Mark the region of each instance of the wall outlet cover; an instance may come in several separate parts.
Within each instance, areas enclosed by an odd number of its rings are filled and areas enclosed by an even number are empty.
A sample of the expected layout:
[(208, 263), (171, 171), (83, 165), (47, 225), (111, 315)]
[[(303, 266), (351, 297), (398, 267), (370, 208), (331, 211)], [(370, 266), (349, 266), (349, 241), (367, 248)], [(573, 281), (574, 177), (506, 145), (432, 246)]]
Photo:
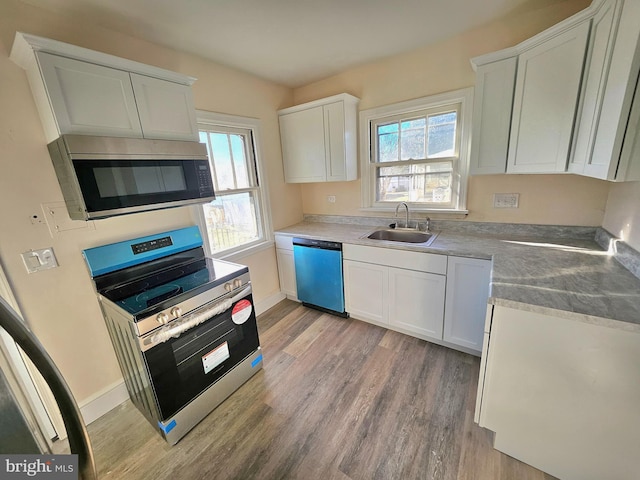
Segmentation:
[(24, 263), (28, 273), (33, 273), (57, 267), (58, 265), (52, 246), (44, 249), (27, 251), (21, 254)]
[(494, 208), (518, 208), (519, 202), (519, 193), (494, 193), (493, 204)]

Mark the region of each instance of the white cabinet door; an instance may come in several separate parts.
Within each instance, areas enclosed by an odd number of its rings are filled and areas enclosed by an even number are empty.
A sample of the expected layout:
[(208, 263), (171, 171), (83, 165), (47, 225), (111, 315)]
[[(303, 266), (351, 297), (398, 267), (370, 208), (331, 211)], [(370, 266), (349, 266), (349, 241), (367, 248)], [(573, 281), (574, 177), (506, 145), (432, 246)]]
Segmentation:
[(448, 261), (444, 329), (443, 340), (458, 345), (471, 349), (480, 353), (483, 346), (483, 335), (489, 292), (489, 286), (491, 270), (491, 262), (487, 260), (449, 256)]
[(575, 141), (568, 170), (573, 173), (584, 173), (586, 163), (591, 163), (591, 156), (600, 118), (600, 109), (606, 86), (610, 60), (615, 41), (615, 32), (614, 25), (619, 15), (620, 1), (610, 1), (604, 3), (600, 10), (593, 19), (588, 49), (584, 83), (580, 111), (576, 124)]
[(406, 330), (421, 336), (431, 337), (438, 340), (442, 340), (446, 276), (395, 268), (389, 267), (389, 310), (388, 317), (390, 325)]
[(327, 181), (341, 181), (346, 179), (345, 135), (345, 109), (344, 102), (336, 102), (331, 104), (323, 106), (323, 110), (325, 121), (325, 129), (326, 165), (326, 171)]
[(86, 134), (133, 137), (143, 137), (129, 72), (119, 70), (46, 53), (38, 52), (37, 57), (47, 94), (53, 110), (60, 134)]
[(276, 249), (278, 270), (281, 292), (293, 299), (297, 299), (297, 290), (295, 272), (294, 258), (292, 250)]
[(507, 169), (507, 173), (545, 173), (562, 172), (566, 169), (582, 73), (583, 64), (589, 30), (589, 22), (585, 22), (519, 55)]
[(473, 128), (470, 163), (470, 175), (505, 173), (506, 169), (514, 89), (516, 74), (517, 56), (506, 59), (476, 66), (476, 81), (474, 97)]
[(345, 310), (356, 318), (371, 321), (382, 324), (388, 323), (387, 307), (388, 303), (388, 288), (389, 276), (388, 267), (372, 264), (347, 260), (343, 260), (343, 265), (345, 296)]
[(144, 138), (154, 139), (198, 140), (198, 131), (191, 87), (160, 79), (132, 73), (131, 78)]
[(279, 116), (285, 179), (287, 183), (321, 182), (326, 180), (325, 143), (324, 120), (324, 113), (321, 105), (310, 109)]

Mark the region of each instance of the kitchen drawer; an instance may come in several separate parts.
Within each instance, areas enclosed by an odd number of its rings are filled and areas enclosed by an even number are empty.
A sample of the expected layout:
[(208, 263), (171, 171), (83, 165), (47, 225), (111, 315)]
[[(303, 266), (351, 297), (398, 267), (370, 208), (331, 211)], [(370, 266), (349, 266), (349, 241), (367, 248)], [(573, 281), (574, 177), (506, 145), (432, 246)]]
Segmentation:
[(447, 256), (443, 255), (412, 251), (357, 245), (343, 244), (343, 255), (344, 259), (370, 263), (418, 271), (445, 275), (447, 270)]

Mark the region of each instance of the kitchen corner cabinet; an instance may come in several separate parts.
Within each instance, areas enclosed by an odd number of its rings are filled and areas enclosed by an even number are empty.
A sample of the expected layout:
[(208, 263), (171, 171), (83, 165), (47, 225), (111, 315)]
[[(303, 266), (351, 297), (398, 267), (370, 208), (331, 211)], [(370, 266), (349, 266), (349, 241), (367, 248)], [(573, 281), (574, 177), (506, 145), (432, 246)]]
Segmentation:
[(631, 155), (636, 141), (638, 120), (640, 107), (631, 105), (635, 95), (637, 105), (637, 82), (640, 69), (640, 4), (636, 2), (610, 0), (602, 3), (592, 21), (592, 30), (583, 84), (581, 110), (576, 124), (575, 143), (569, 167), (570, 172), (607, 180), (640, 180), (636, 173), (637, 167), (631, 162), (638, 162), (637, 156)]
[(519, 56), (518, 61), (507, 168), (507, 173), (547, 173), (564, 172), (567, 166), (584, 59), (589, 31), (589, 22), (584, 22), (524, 52)]
[(286, 183), (296, 183), (349, 181), (357, 179), (357, 107), (359, 99), (347, 94), (341, 94), (278, 111), (285, 178)]
[(483, 328), (487, 307), (491, 270), (491, 264), (489, 260), (449, 256), (447, 268), (446, 293), (443, 340), (480, 352), (483, 346)]
[[(470, 174), (509, 173), (553, 173), (566, 172), (614, 181), (640, 181), (640, 156), (638, 134), (640, 111), (637, 87), (640, 65), (640, 1), (594, 0), (588, 8), (514, 47), (473, 58), (471, 62), (476, 72), (476, 88), (470, 166)], [(517, 61), (517, 68), (512, 67), (512, 61)]]
[(297, 289), (295, 271), (295, 266), (294, 262), (292, 238), (291, 236), (275, 234), (276, 253), (277, 265), (281, 292), (291, 299), (297, 301)]
[(635, 366), (640, 365), (640, 333), (534, 312), (494, 306), (488, 326), (487, 346), (482, 355), (476, 416), (480, 426), (494, 431), (494, 448), (556, 477), (566, 479), (636, 479), (640, 468), (640, 458), (635, 453), (640, 442), (640, 387)]
[(47, 141), (51, 142), (63, 134), (77, 134), (159, 139), (198, 140), (198, 132), (191, 88), (194, 79), (171, 72), (56, 41), (18, 33), (11, 54), (12, 60), (26, 70), (29, 81), (43, 124)]

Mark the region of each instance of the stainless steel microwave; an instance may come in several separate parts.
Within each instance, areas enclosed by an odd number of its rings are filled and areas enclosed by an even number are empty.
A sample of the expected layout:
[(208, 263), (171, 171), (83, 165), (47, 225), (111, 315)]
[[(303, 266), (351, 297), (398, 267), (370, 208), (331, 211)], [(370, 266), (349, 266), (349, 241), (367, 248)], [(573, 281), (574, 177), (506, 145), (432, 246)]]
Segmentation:
[(76, 220), (87, 220), (206, 202), (215, 199), (213, 183), (206, 146), (195, 141), (154, 140), (146, 139), (74, 135), (64, 135), (47, 146), (60, 184), (70, 218)]

